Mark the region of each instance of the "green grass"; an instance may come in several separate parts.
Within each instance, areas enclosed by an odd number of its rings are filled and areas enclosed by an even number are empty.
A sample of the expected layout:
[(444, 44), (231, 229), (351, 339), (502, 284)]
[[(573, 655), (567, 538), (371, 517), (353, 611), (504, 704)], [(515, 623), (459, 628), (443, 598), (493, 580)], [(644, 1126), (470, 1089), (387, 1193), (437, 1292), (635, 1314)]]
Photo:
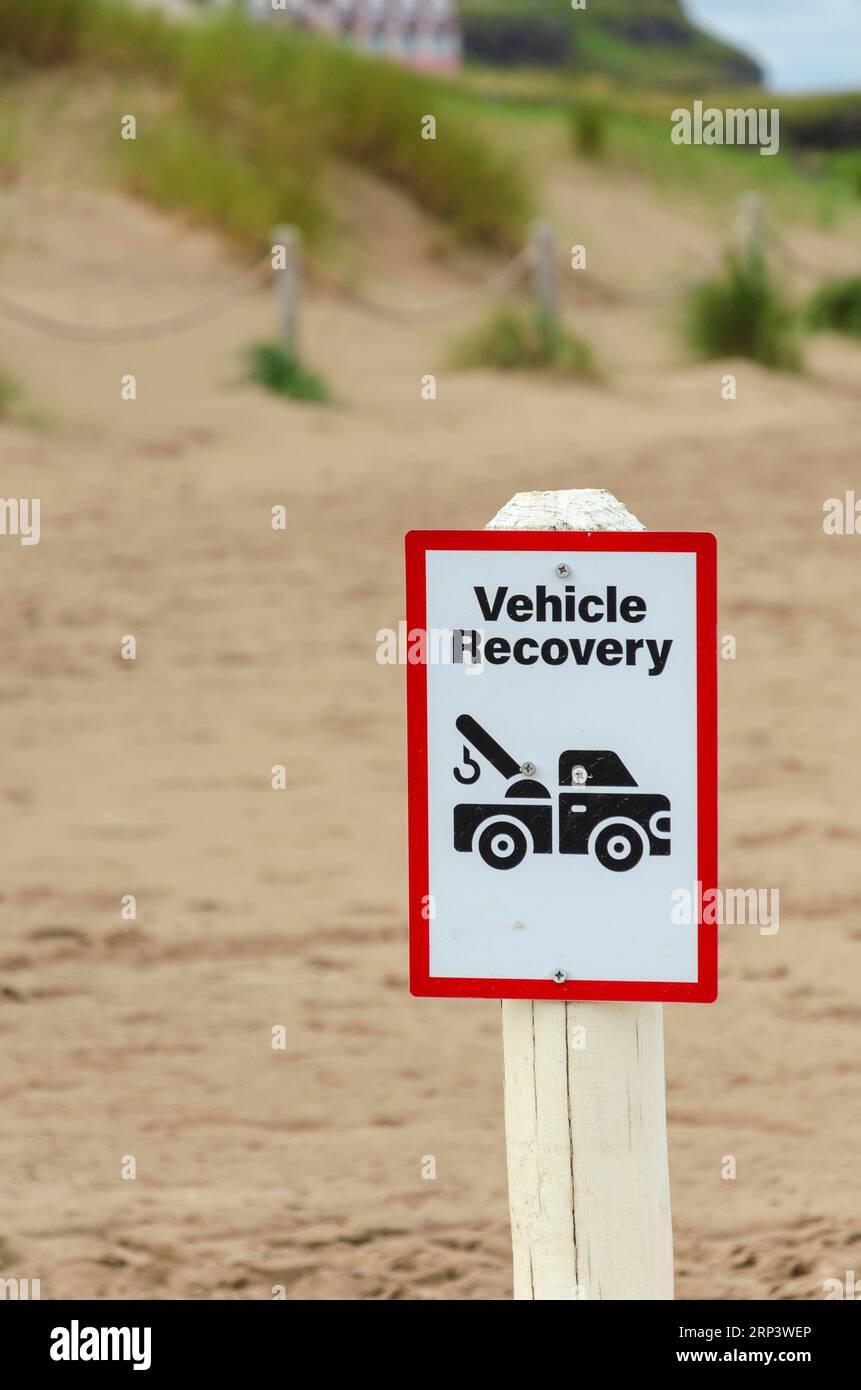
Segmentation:
[(620, 83), (649, 87), (658, 87), (685, 93), (701, 91), (706, 88), (735, 82), (749, 84), (756, 79), (756, 71), (753, 65), (727, 63), (723, 61), (722, 45), (704, 35), (689, 45), (667, 42), (633, 42), (608, 32), (593, 31), (585, 34), (581, 49), (581, 67), (584, 72), (605, 74)]
[(791, 97), (781, 97), (779, 104), (781, 113), (781, 132), (798, 148), (812, 148), (820, 150), (849, 150), (857, 152), (861, 138), (861, 92)]
[(748, 358), (770, 368), (787, 371), (800, 371), (803, 363), (800, 341), (800, 315), (776, 284), (763, 257), (734, 252), (728, 254), (720, 274), (697, 287), (689, 297), (685, 309), (684, 327), (688, 343), (697, 356), (707, 359), (730, 357)]
[(92, 22), (95, 6), (88, 0), (40, 0), (30, 3), (26, 0), (0, 0), (0, 46), (4, 59), (23, 59), (40, 65), (67, 62), (80, 55)]
[[(447, 222), (458, 240), (500, 249), (515, 249), (521, 243), (532, 207), (519, 166), (483, 132), (478, 122), (441, 87), (389, 64), (371, 64), (334, 45), (316, 45), (315, 58), (321, 69), (316, 79), (327, 95), (327, 110), (333, 125), (332, 141), (336, 151), (410, 190), (424, 207)], [(433, 113), (437, 120), (437, 139), (423, 140), (420, 134), (420, 116)]]
[(600, 160), (605, 156), (607, 145), (607, 122), (604, 105), (593, 98), (585, 97), (575, 102), (571, 108), (569, 119), (569, 134), (574, 150), (580, 157), (592, 160)]
[(289, 357), (279, 344), (271, 342), (255, 342), (245, 349), (247, 369), (245, 380), (252, 382), (275, 394), (298, 401), (321, 405), (330, 404), (332, 399), (328, 387), (321, 376), (294, 358)]
[(19, 416), (24, 400), (24, 395), (19, 383), (4, 370), (0, 369), (0, 419), (5, 420)]
[(852, 192), (857, 199), (861, 201), (861, 155), (857, 152), (819, 152), (808, 157), (807, 163), (813, 175), (819, 177), (823, 176), (837, 178)]
[[(288, 25), (256, 23), (240, 13), (214, 14), (187, 25), (111, 0), (0, 0), (0, 50), (20, 63), (76, 63), (107, 70), (129, 83), (132, 101), (158, 83), (172, 106), (169, 122), (148, 131), (139, 120), (138, 138), (121, 155), (130, 182), (166, 205), (183, 206), (240, 236), (264, 246), (272, 218), (294, 222), (312, 239), (321, 235), (325, 221), (321, 179), (333, 156), (348, 158), (401, 187), (432, 213), (446, 220), (456, 240), (507, 250), (519, 244), (532, 210), (523, 173), (483, 135), (471, 115), (451, 101), (447, 86), (390, 64), (365, 60), (337, 44), (308, 36)], [(438, 139), (422, 140), (420, 122), (427, 113), (437, 117)]]
[[(488, 51), (486, 29), (495, 20), (501, 31), (523, 25), (525, 46), (530, 44), (529, 32), (544, 24), (563, 31), (567, 42), (556, 41), (556, 52), (547, 52), (544, 61), (558, 65), (560, 51), (573, 74), (602, 73), (627, 84), (633, 81), (649, 86), (701, 91), (704, 87), (758, 81), (758, 65), (739, 50), (703, 32), (687, 16), (680, 0), (589, 0), (585, 8), (574, 12), (567, 0), (460, 0), (460, 9), (466, 20), (481, 21), (477, 53)], [(513, 43), (508, 61), (518, 58)], [(467, 23), (467, 56), (469, 52), (470, 27)]]
[(4, 369), (0, 367), (0, 422), (16, 423), (34, 428), (43, 428), (52, 425), (55, 418), (51, 412), (33, 404), (24, 388), (18, 380)]
[(243, 247), (258, 247), (273, 226), (281, 222), (299, 225), (310, 240), (318, 240), (327, 226), (326, 207), (313, 174), (304, 182), (297, 174), (295, 163), (274, 161), (267, 178), (261, 178), (260, 167), (243, 156), (240, 144), (226, 132), (215, 136), (191, 111), (181, 110), (172, 115), (141, 124), (137, 140), (118, 147), (114, 168), (128, 188), (162, 208), (186, 213), (193, 222), (212, 223)]
[[(833, 229), (843, 216), (859, 208), (859, 156), (794, 149), (782, 136), (778, 155), (763, 158), (753, 146), (675, 146), (670, 139), (672, 111), (685, 100), (653, 90), (612, 88), (594, 81), (574, 82), (550, 71), (504, 72), (465, 70), (453, 83), (465, 117), (471, 114), (491, 140), (504, 144), (524, 162), (533, 158), (540, 142), (554, 160), (560, 148), (553, 131), (558, 130), (576, 157), (585, 157), (578, 144), (575, 112), (588, 109), (590, 122), (601, 127), (599, 160), (607, 172), (647, 185), (668, 203), (690, 212), (692, 206), (713, 222), (715, 239), (722, 235), (736, 199), (750, 190), (761, 193), (775, 219)], [(702, 98), (717, 107), (760, 105), (762, 92), (723, 92)]]
[(464, 334), (454, 345), (451, 354), (452, 365), (461, 368), (490, 368), (502, 370), (544, 370), (567, 376), (596, 379), (599, 375), (593, 351), (588, 342), (560, 327), (551, 332), (535, 312), (515, 304), (503, 304), (492, 310), (482, 324)]
[(808, 320), (813, 330), (838, 332), (850, 336), (861, 338), (861, 275), (830, 279), (822, 284), (812, 296), (808, 306)]
[[(680, 194), (687, 199), (695, 198), (708, 207), (725, 206), (748, 191), (758, 191), (768, 202), (772, 214), (794, 220), (806, 220), (824, 227), (832, 227), (842, 213), (857, 205), (857, 190), (842, 168), (834, 166), (818, 168), (815, 176), (783, 137), (778, 154), (764, 158), (755, 147), (690, 145), (677, 147), (670, 142), (671, 115), (678, 101), (651, 96), (614, 94), (606, 97), (604, 162), (610, 167), (638, 174), (667, 197)], [(718, 107), (760, 105), (763, 95), (751, 93), (744, 95), (725, 93), (707, 102)]]

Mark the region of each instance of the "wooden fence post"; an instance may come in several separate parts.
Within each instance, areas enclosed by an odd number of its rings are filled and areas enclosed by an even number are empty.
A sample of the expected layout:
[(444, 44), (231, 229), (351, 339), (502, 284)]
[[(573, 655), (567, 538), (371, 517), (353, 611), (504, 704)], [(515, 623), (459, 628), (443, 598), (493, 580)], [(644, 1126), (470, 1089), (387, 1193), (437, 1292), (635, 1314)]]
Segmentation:
[(273, 250), (284, 247), (283, 268), (273, 259), (273, 263), (276, 267), (275, 287), (279, 342), (287, 358), (292, 361), (297, 360), (299, 347), (299, 318), (302, 272), (302, 245), (301, 234), (297, 228), (289, 225), (279, 225), (273, 229)]
[[(592, 1299), (673, 1299), (673, 1260), (665, 1109), (662, 1008), (660, 1004), (503, 1000), (502, 1011), (505, 1088), (505, 1124), (513, 1251), (515, 1299), (547, 1300)], [(489, 530), (640, 530), (640, 523), (610, 494), (600, 489), (516, 494), (489, 523)]]
[(546, 359), (551, 360), (555, 354), (558, 340), (559, 316), (555, 237), (550, 223), (544, 220), (534, 222), (531, 231), (532, 257), (532, 281), (537, 321), (543, 349)]

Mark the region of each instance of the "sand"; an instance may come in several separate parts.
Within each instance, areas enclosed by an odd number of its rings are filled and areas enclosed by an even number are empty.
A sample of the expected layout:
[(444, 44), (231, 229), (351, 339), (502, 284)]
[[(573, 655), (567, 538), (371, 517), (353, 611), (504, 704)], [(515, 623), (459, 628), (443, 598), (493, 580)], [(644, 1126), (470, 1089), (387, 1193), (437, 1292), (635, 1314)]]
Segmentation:
[[(413, 1000), (406, 990), (404, 672), (375, 662), (376, 632), (403, 617), (401, 536), (408, 527), (481, 527), (517, 489), (606, 486), (651, 527), (714, 530), (720, 543), (720, 631), (736, 637), (737, 659), (720, 662), (722, 884), (780, 889), (780, 933), (722, 929), (720, 1002), (665, 1010), (670, 1153), (679, 1298), (814, 1298), (861, 1259), (858, 1164), (859, 836), (861, 537), (823, 534), (822, 502), (858, 485), (861, 349), (827, 338), (814, 345), (808, 378), (779, 378), (744, 362), (685, 363), (666, 312), (572, 296), (569, 310), (613, 368), (604, 387), (447, 370), (444, 352), (458, 320), (394, 326), (311, 284), (303, 324), (307, 357), (324, 370), (340, 401), (331, 411), (287, 403), (236, 383), (238, 346), (272, 332), (270, 293), (255, 290), (194, 331), (139, 345), (78, 346), (6, 325), (1, 353), (55, 417), (50, 427), (0, 424), (4, 495), (42, 498), (41, 544), (0, 540), (4, 837), (0, 962), (1, 1276), (41, 1278), (42, 1298), (219, 1298), (366, 1299), (506, 1299), (511, 1288), (497, 1003)], [(215, 238), (119, 196), (34, 171), (4, 194), (0, 284), (34, 307), (84, 322), (123, 323), (180, 311), (229, 283), (242, 267)], [(346, 228), (361, 249), (362, 290), (398, 304), (427, 304), (463, 291), (493, 267), (433, 256), (434, 229), (394, 193), (350, 174), (343, 181)], [(659, 272), (698, 252), (701, 224), (595, 175), (589, 222), (607, 234), (606, 268), (643, 279), (635, 242), (648, 230)], [(850, 240), (808, 234), (818, 254), (849, 256)], [(554, 212), (589, 192), (585, 174), (575, 190), (556, 185)], [(720, 377), (737, 373), (738, 400), (721, 400)], [(438, 400), (422, 401), (418, 382), (437, 372)], [(119, 659), (123, 635), (136, 636), (137, 661)], [(287, 791), (270, 789), (271, 767), (286, 766)], [(137, 400), (121, 400), (120, 380), (135, 373)], [(287, 507), (286, 531), (269, 525), (274, 505)], [(120, 917), (125, 894), (136, 895), (136, 921)], [(736, 1180), (721, 1178), (724, 1156), (736, 1157)]]

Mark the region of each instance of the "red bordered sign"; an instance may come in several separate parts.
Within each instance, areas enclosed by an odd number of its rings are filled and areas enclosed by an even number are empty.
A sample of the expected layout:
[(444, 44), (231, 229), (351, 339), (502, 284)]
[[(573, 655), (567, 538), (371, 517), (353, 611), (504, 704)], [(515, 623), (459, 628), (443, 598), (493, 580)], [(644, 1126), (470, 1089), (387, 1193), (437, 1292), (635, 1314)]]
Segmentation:
[(424, 996), (711, 1002), (717, 994), (716, 926), (702, 920), (702, 901), (716, 886), (716, 544), (709, 533), (429, 531), (406, 536), (407, 616), (399, 657), (407, 664), (408, 703), (411, 992)]

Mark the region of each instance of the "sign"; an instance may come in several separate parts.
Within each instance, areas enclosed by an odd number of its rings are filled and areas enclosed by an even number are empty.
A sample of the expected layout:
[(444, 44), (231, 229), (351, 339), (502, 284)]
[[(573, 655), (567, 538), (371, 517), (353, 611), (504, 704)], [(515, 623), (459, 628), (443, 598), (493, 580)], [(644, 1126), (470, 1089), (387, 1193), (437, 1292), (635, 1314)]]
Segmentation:
[(716, 927), (700, 920), (702, 899), (716, 886), (716, 550), (714, 536), (699, 533), (534, 531), (412, 532), (406, 538), (407, 584), (406, 646), (409, 744), (411, 993), (418, 995), (517, 998), (711, 1001), (717, 996)]

